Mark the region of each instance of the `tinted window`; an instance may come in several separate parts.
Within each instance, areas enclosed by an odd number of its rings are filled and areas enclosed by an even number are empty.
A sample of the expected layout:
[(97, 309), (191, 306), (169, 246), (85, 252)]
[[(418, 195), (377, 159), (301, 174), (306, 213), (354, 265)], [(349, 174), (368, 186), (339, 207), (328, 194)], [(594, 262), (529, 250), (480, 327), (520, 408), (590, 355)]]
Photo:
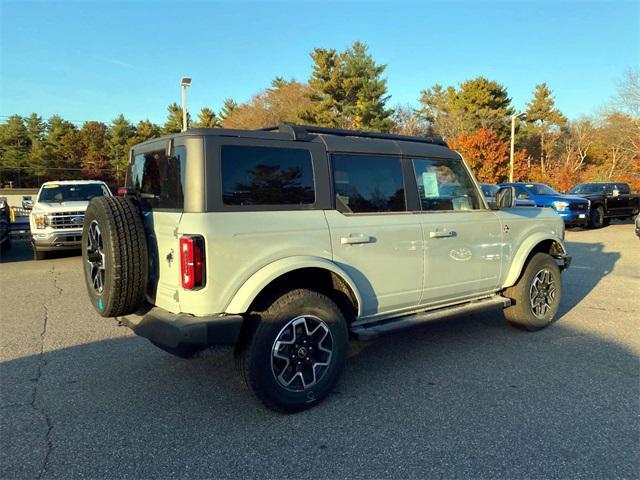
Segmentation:
[(312, 204), (315, 200), (312, 164), (309, 150), (265, 147), (239, 146), (223, 146), (221, 153), (221, 165), (223, 202), (228, 205), (273, 205)]
[(481, 204), (477, 195), (477, 191), (471, 178), (464, 167), (461, 161), (449, 159), (414, 159), (413, 163), (421, 202), (423, 210), (464, 210), (479, 209)]
[(630, 188), (628, 184), (618, 184), (619, 193), (622, 194), (629, 194), (630, 192)]
[(605, 185), (597, 183), (592, 184), (580, 184), (574, 187), (569, 193), (574, 194), (579, 194), (584, 193), (582, 194), (593, 193), (602, 193), (605, 189)]
[(137, 189), (140, 194), (143, 206), (147, 208), (158, 208), (179, 209), (183, 208), (184, 200), (184, 193), (183, 189), (186, 157), (186, 151), (184, 146), (176, 146), (172, 156), (167, 157), (165, 150), (159, 150), (135, 155), (131, 170), (128, 186)]
[(350, 213), (406, 211), (402, 169), (399, 157), (390, 157), (359, 155), (332, 155), (333, 176), (337, 207), (339, 211)]
[(519, 185), (515, 185), (514, 187), (516, 192), (516, 197), (520, 199), (528, 199), (529, 197), (529, 192), (523, 187)]
[(559, 195), (559, 193), (552, 188), (544, 184), (527, 184), (526, 187), (532, 191), (536, 195)]
[(485, 184), (481, 184), (481, 189), (485, 197), (495, 197), (496, 194), (499, 189), (500, 188), (496, 185)]

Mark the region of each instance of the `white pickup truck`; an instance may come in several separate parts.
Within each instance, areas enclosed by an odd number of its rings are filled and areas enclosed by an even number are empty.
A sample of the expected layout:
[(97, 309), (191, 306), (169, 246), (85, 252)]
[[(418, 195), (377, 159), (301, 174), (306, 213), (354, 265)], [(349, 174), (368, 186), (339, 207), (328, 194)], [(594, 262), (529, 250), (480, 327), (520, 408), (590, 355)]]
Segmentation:
[(89, 202), (92, 198), (112, 195), (107, 185), (101, 181), (90, 180), (86, 181), (78, 180), (58, 181), (47, 182), (42, 185), (33, 208), (29, 216), (33, 254), (35, 260), (43, 260), (49, 251), (80, 249), (85, 212)]

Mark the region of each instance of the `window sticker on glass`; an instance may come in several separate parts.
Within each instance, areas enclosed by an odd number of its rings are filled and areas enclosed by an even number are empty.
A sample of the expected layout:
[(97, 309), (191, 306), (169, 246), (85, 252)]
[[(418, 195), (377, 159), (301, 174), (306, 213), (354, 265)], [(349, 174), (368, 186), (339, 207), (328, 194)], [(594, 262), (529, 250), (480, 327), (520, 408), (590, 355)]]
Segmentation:
[(425, 198), (431, 198), (439, 196), (439, 192), (437, 176), (436, 172), (422, 172), (422, 180)]

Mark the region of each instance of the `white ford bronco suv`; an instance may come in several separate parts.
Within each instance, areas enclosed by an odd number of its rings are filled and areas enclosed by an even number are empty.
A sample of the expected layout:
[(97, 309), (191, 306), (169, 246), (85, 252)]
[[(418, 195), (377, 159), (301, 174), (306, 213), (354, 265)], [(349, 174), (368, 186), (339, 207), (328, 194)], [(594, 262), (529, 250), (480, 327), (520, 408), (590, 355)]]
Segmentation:
[(91, 199), (100, 196), (112, 196), (109, 188), (104, 182), (95, 180), (67, 180), (46, 182), (41, 186), (35, 203), (30, 213), (29, 218), (33, 256), (35, 260), (43, 260), (49, 251), (80, 249), (81, 245), (82, 231), (85, 211)]
[(83, 263), (89, 298), (102, 317), (114, 317), (164, 350), (186, 358), (211, 345), (234, 345), (240, 372), (252, 392), (267, 406), (278, 411), (299, 411), (320, 402), (333, 388), (345, 364), (350, 337), (366, 339), (426, 322), (501, 307), (508, 322), (533, 331), (549, 325), (558, 310), (562, 289), (560, 272), (570, 264), (563, 242), (565, 225), (552, 209), (516, 207), (513, 187), (500, 188), (493, 208), (488, 208), (478, 184), (461, 156), (436, 139), (285, 124), (265, 130), (195, 129), (135, 145), (131, 151), (126, 183), (119, 196), (94, 198), (87, 209), (83, 233)]

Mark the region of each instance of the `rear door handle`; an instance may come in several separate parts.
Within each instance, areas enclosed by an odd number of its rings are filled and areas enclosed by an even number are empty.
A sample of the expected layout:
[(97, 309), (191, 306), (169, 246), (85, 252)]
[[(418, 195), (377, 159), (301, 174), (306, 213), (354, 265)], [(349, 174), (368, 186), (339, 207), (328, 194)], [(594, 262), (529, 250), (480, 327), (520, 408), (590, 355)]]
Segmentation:
[(347, 237), (341, 237), (341, 244), (346, 245), (369, 243), (372, 241), (372, 237), (362, 234), (356, 235), (351, 235)]
[(438, 238), (455, 237), (457, 232), (453, 231), (431, 231), (429, 234), (430, 238)]

